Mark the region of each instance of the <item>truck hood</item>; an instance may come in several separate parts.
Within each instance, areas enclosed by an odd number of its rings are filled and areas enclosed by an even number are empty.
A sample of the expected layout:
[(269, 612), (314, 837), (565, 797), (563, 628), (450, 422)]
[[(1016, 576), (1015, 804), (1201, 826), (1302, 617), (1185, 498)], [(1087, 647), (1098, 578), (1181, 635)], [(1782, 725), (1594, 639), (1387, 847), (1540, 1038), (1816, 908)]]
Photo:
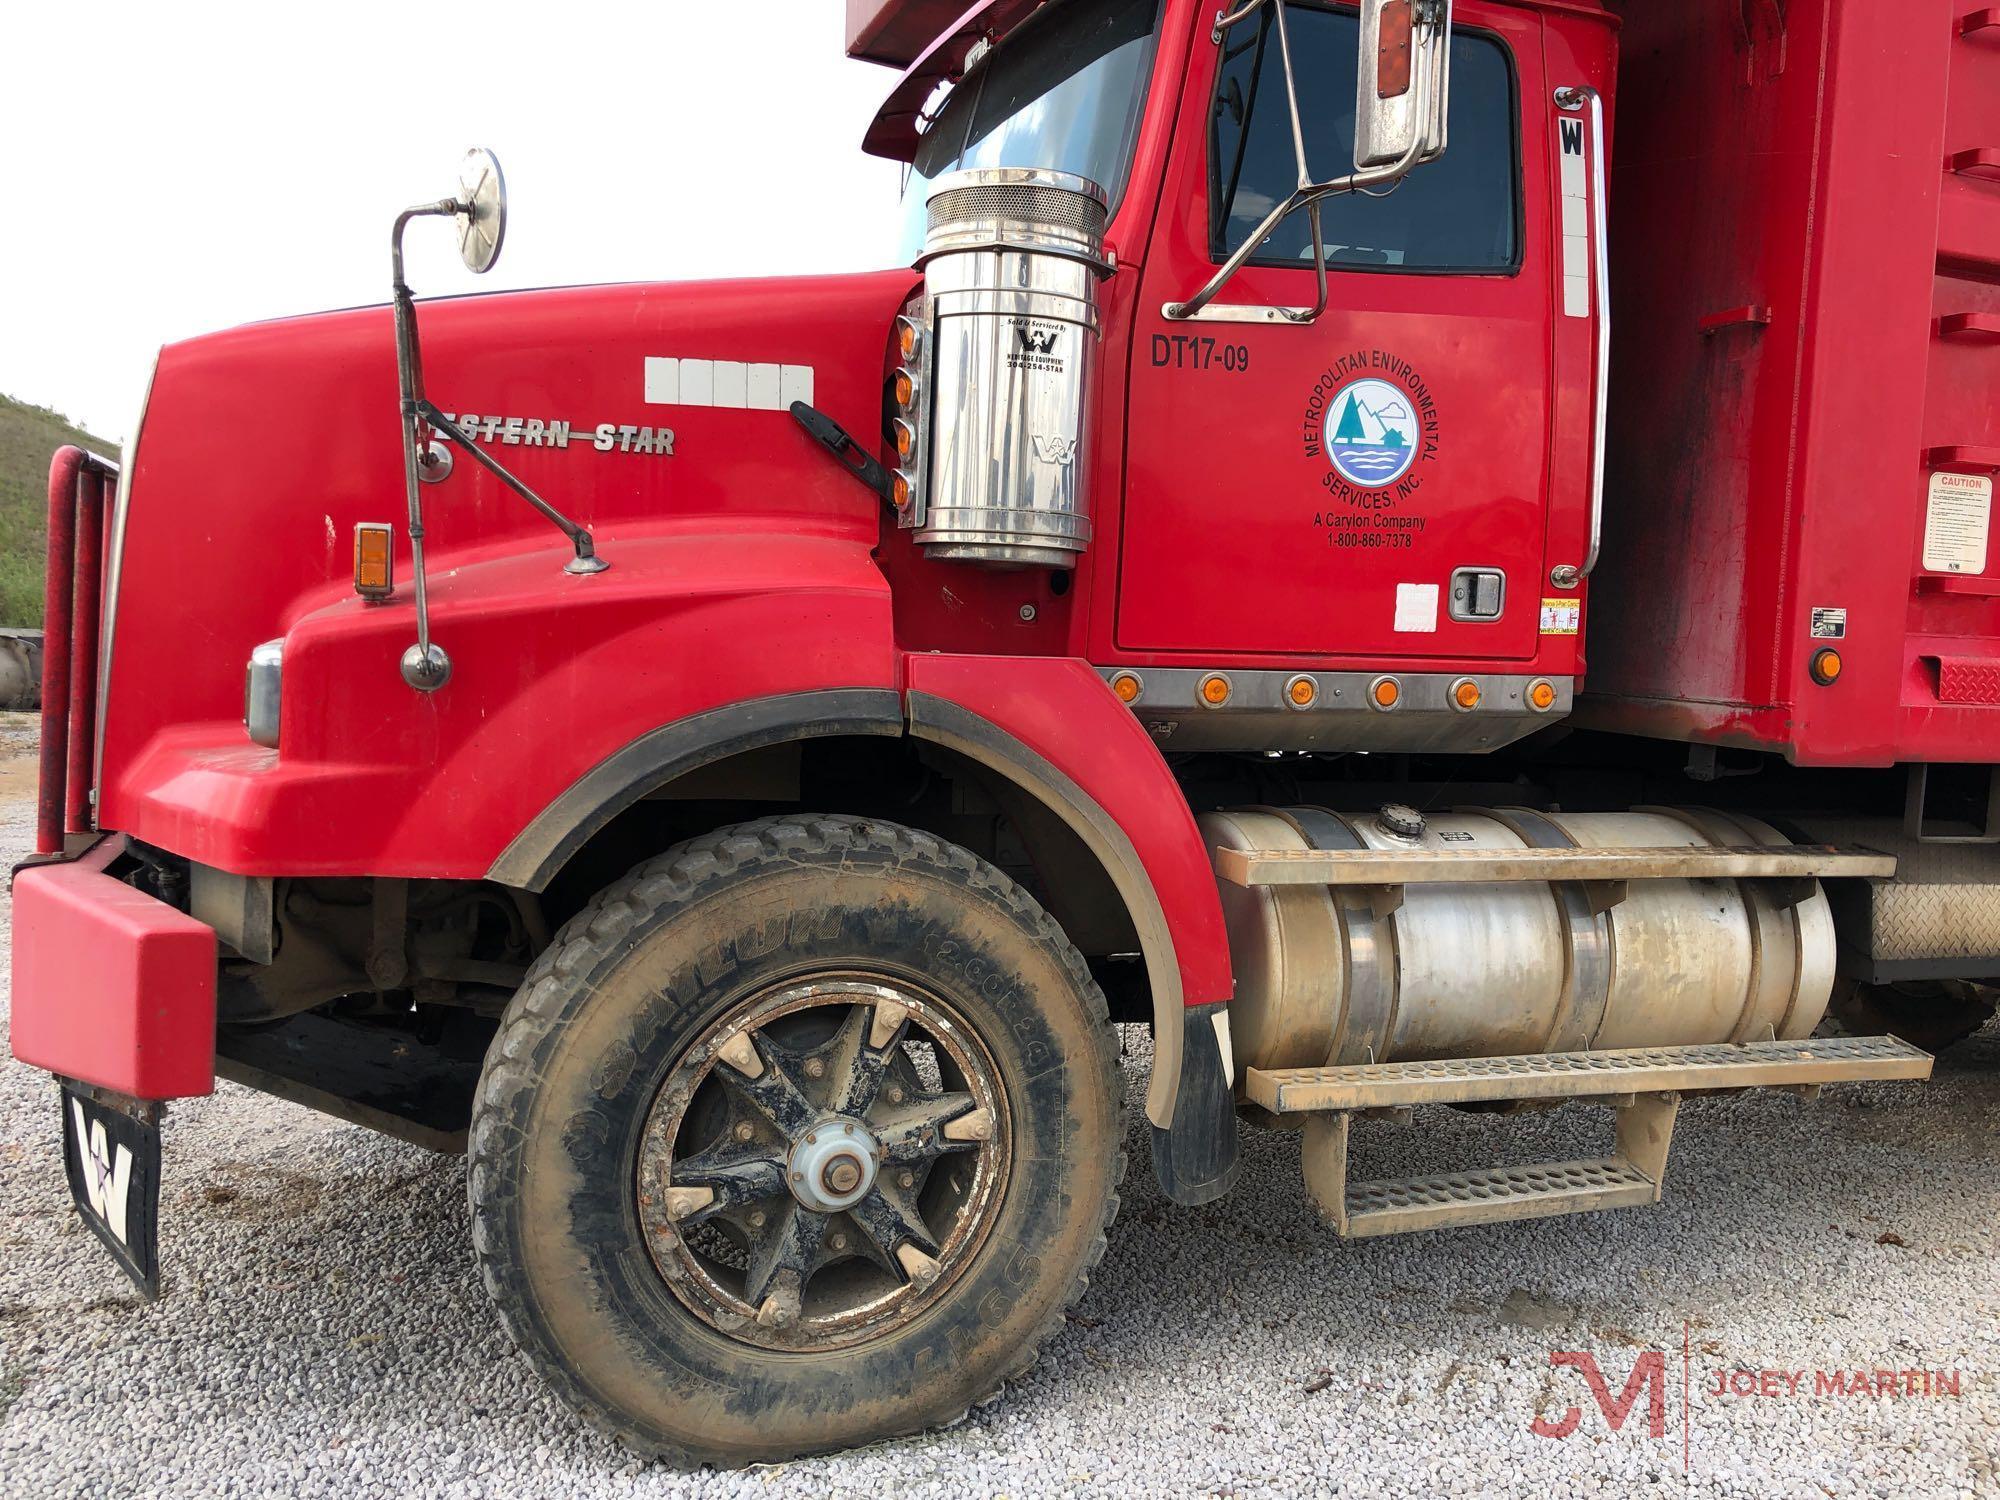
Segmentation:
[[(877, 438), (891, 321), (917, 283), (909, 270), (821, 278), (589, 287), (467, 297), (419, 303), (427, 394), (551, 503), (591, 528), (615, 570), (623, 543), (640, 557), (661, 555), (660, 538), (723, 531), (876, 541), (879, 504), (803, 433), (787, 406), (806, 400), (873, 446)], [(133, 453), (128, 499), (114, 520), (99, 823), (119, 828), (119, 772), (164, 731), (201, 722), (241, 720), (244, 669), (251, 648), (352, 597), (352, 528), (365, 521), (396, 525), (398, 598), (381, 609), (409, 618), (410, 575), (391, 312), (384, 306), (256, 324), (165, 348)], [(446, 480), (424, 487), (427, 559), (435, 610), (449, 611), (483, 570), (546, 555), (553, 610), (567, 544), (556, 529), (462, 453)]]

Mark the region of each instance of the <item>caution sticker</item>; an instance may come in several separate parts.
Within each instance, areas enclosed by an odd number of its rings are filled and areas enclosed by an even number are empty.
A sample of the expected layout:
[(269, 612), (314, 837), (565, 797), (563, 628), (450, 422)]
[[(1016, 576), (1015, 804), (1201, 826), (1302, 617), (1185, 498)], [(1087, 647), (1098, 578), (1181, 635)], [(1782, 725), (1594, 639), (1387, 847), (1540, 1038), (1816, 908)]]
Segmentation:
[(1546, 598), (1542, 601), (1540, 613), (1540, 634), (1546, 636), (1576, 636), (1580, 630), (1581, 600), (1574, 598)]
[(1931, 572), (1975, 575), (1984, 573), (1987, 565), (1989, 526), (1994, 484), (1992, 477), (1937, 471), (1930, 478), (1923, 552), (1923, 569)]

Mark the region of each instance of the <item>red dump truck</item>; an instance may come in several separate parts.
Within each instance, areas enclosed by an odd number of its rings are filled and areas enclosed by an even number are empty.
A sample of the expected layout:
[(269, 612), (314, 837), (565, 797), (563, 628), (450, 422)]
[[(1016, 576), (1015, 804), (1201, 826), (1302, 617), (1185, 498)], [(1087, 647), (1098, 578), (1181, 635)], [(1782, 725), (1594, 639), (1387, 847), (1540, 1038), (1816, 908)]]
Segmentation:
[[(1244, 1130), (1296, 1130), (1306, 1185), (1334, 1232), (1357, 1237), (1656, 1202), (1684, 1093), (1927, 1076), (1931, 1052), (1983, 1023), (2000, 962), (2000, 583), (1989, 535), (2000, 440), (2000, 10), (1963, 0), (1361, 0), (849, 1), (850, 51), (901, 73), (865, 144), (909, 167), (895, 267), (858, 275), (592, 287), (415, 302), (400, 247), (442, 219), (475, 272), (500, 253), (507, 204), (496, 161), (473, 152), (456, 192), (398, 216), (390, 305), (261, 324), (166, 347), (122, 459), (58, 454), (52, 488), (41, 852), (14, 876), (13, 1051), (61, 1080), (67, 1167), (84, 1217), (140, 1284), (156, 1290), (163, 1106), (233, 1079), (468, 1159), (474, 1247), (505, 1325), (564, 1399), (644, 1452), (729, 1464), (857, 1443), (951, 1419), (1027, 1365), (1101, 1254), (1125, 1166), (1114, 1020), (1151, 1024), (1150, 1172), (1181, 1205), (1229, 1193)], [(1571, 1101), (1612, 1111), (1601, 1158), (1379, 1182), (1349, 1172), (1349, 1124), (1368, 1112)]]

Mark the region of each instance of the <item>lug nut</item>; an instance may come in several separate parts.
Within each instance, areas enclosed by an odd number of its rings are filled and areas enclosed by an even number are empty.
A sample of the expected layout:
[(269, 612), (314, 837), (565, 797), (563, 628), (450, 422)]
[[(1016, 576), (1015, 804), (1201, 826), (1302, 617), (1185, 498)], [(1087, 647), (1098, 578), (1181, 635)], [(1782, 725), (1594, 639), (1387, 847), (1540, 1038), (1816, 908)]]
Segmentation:
[(824, 1060), (817, 1057), (807, 1059), (805, 1066), (805, 1071), (808, 1077), (816, 1079), (823, 1077), (827, 1069)]
[(907, 1169), (899, 1173), (897, 1180), (899, 1187), (906, 1190), (913, 1188), (915, 1183), (915, 1174)]
[(733, 1068), (747, 1077), (754, 1078), (760, 1076), (763, 1071), (763, 1062), (747, 1033), (740, 1033), (718, 1049), (718, 1056)]
[(945, 1139), (954, 1141), (981, 1142), (992, 1139), (994, 1131), (994, 1116), (989, 1109), (979, 1108), (946, 1123), (942, 1133)]
[(768, 1220), (764, 1210), (753, 1210), (748, 1216), (748, 1223), (753, 1228), (762, 1228)]
[(907, 1241), (898, 1247), (895, 1253), (897, 1260), (913, 1285), (920, 1289), (929, 1287), (937, 1280), (940, 1269), (938, 1261)]
[(665, 1195), (665, 1206), (668, 1218), (677, 1221), (708, 1207), (715, 1201), (715, 1194), (712, 1188), (703, 1186), (668, 1189)]
[(734, 1138), (740, 1142), (749, 1142), (753, 1137), (755, 1132), (753, 1125), (746, 1121), (738, 1123), (734, 1128)]
[(905, 1092), (899, 1085), (891, 1085), (886, 1092), (887, 1100), (892, 1104), (899, 1104), (904, 1102)]
[(848, 1241), (845, 1234), (836, 1232), (829, 1238), (829, 1247), (836, 1252), (844, 1252), (848, 1247)]

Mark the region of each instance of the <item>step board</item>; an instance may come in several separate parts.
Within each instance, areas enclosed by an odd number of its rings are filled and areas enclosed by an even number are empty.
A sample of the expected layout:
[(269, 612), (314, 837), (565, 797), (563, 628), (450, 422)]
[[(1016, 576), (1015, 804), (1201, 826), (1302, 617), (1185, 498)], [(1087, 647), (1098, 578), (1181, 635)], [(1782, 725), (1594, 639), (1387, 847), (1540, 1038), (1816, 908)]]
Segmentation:
[(1774, 845), (1739, 848), (1720, 847), (1505, 849), (1320, 850), (1316, 849), (1249, 850), (1221, 847), (1212, 850), (1213, 867), (1220, 879), (1245, 888), (1280, 886), (1390, 886), (1443, 883), (1552, 882), (1609, 882), (1657, 879), (1759, 879), (1890, 878), (1896, 873), (1896, 858), (1880, 853), (1843, 851), (1823, 846)]
[(1424, 1229), (1520, 1220), (1658, 1202), (1661, 1187), (1631, 1163), (1614, 1157), (1512, 1168), (1499, 1168), (1358, 1183), (1346, 1188), (1347, 1238), (1369, 1238)]
[(1892, 1036), (1817, 1038), (1798, 1041), (1569, 1052), (1554, 1054), (1274, 1070), (1249, 1069), (1244, 1077), (1248, 1100), (1278, 1114), (1354, 1110), (1447, 1103), (1600, 1097), (1655, 1092), (1808, 1085), (1865, 1080), (1928, 1078), (1933, 1063), (1929, 1055)]
[[(1346, 1238), (1367, 1238), (1420, 1230), (1545, 1217), (1659, 1202), (1682, 1092), (1929, 1077), (1931, 1056), (1895, 1038), (1885, 1036), (1605, 1051), (1291, 1070), (1248, 1070), (1245, 1081), (1248, 1099), (1275, 1113), (1305, 1115), (1301, 1161), (1308, 1190), (1324, 1217)], [(1615, 1145), (1610, 1157), (1349, 1183), (1349, 1131), (1354, 1112), (1429, 1104), (1533, 1100), (1596, 1100), (1615, 1104)]]

